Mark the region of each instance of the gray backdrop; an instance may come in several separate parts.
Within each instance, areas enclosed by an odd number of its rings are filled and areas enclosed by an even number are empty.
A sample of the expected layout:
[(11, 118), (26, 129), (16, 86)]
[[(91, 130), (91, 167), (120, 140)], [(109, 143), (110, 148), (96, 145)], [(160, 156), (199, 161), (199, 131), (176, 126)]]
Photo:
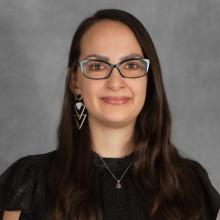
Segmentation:
[(220, 129), (220, 107), (218, 95), (220, 94), (220, 0), (212, 0), (132, 0), (81, 0), (77, 2), (72, 0), (0, 0), (0, 124), (0, 172), (4, 170), (17, 159), (30, 154), (45, 153), (55, 148), (55, 132), (58, 122), (64, 88), (65, 74), (69, 49), (74, 30), (82, 19), (101, 8), (117, 8), (126, 10), (132, 13), (142, 21), (152, 37), (155, 43), (162, 67), (164, 81), (173, 118), (172, 140), (181, 152), (200, 162), (207, 170), (214, 186), (220, 191)]

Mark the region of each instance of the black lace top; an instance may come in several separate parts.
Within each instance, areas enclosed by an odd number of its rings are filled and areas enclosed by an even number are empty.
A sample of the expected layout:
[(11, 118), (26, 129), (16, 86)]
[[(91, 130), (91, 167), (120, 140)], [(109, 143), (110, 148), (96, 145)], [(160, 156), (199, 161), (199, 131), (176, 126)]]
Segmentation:
[[(54, 155), (54, 151), (48, 153), (35, 155), (30, 155), (20, 158), (9, 166), (0, 176), (0, 216), (1, 218), (4, 210), (22, 210), (19, 220), (43, 220), (45, 215), (45, 209), (47, 201), (47, 172), (50, 162)], [(132, 177), (130, 169), (125, 173), (121, 181), (121, 188), (116, 188), (117, 182), (103, 163), (97, 154), (94, 154), (93, 167), (94, 165), (94, 178), (96, 189), (98, 193), (98, 199), (102, 202), (104, 216), (103, 220), (124, 220), (146, 220), (146, 212), (145, 214), (146, 200), (141, 192), (139, 192), (134, 180)], [(220, 196), (211, 183), (206, 170), (197, 162), (193, 161), (193, 166), (197, 172), (202, 187), (204, 191), (204, 219), (215, 219), (220, 208)], [(118, 180), (133, 160), (133, 153), (121, 158), (103, 158), (104, 161)]]

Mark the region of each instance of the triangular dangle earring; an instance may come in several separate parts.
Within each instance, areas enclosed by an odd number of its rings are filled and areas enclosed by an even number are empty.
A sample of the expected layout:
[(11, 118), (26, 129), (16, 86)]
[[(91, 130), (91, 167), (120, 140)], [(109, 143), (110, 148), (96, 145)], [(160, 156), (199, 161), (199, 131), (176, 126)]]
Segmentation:
[(78, 129), (80, 130), (84, 122), (87, 115), (86, 112), (84, 115), (85, 107), (82, 101), (82, 97), (81, 94), (78, 94), (74, 93), (75, 100), (74, 107), (74, 116), (76, 123)]

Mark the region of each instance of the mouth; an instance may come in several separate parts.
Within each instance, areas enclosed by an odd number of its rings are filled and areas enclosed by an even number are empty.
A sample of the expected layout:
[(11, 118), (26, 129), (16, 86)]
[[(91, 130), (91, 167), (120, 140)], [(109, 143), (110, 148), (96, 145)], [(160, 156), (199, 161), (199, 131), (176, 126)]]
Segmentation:
[(111, 104), (124, 104), (128, 102), (131, 98), (129, 97), (113, 97), (109, 96), (108, 97), (104, 97), (100, 98), (106, 103)]

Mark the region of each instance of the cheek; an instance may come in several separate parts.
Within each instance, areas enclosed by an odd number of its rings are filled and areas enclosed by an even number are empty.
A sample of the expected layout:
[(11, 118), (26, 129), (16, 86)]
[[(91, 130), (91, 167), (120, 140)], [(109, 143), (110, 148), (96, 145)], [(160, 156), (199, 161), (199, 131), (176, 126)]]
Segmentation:
[(136, 93), (140, 96), (144, 98), (146, 94), (147, 88), (147, 78), (144, 79), (143, 77), (142, 81), (140, 77), (140, 80), (135, 83), (135, 87)]
[(89, 109), (93, 108), (92, 105), (93, 107), (95, 103), (94, 103), (97, 98), (97, 93), (98, 89), (97, 86), (93, 85), (90, 81), (90, 83), (84, 82), (81, 86), (82, 89), (81, 90), (82, 92), (84, 105), (85, 105), (87, 109)]
[(147, 80), (145, 81), (141, 81), (136, 88), (136, 97), (137, 95), (136, 100), (138, 103), (138, 104), (140, 107), (141, 109), (143, 106), (146, 98), (147, 88)]

